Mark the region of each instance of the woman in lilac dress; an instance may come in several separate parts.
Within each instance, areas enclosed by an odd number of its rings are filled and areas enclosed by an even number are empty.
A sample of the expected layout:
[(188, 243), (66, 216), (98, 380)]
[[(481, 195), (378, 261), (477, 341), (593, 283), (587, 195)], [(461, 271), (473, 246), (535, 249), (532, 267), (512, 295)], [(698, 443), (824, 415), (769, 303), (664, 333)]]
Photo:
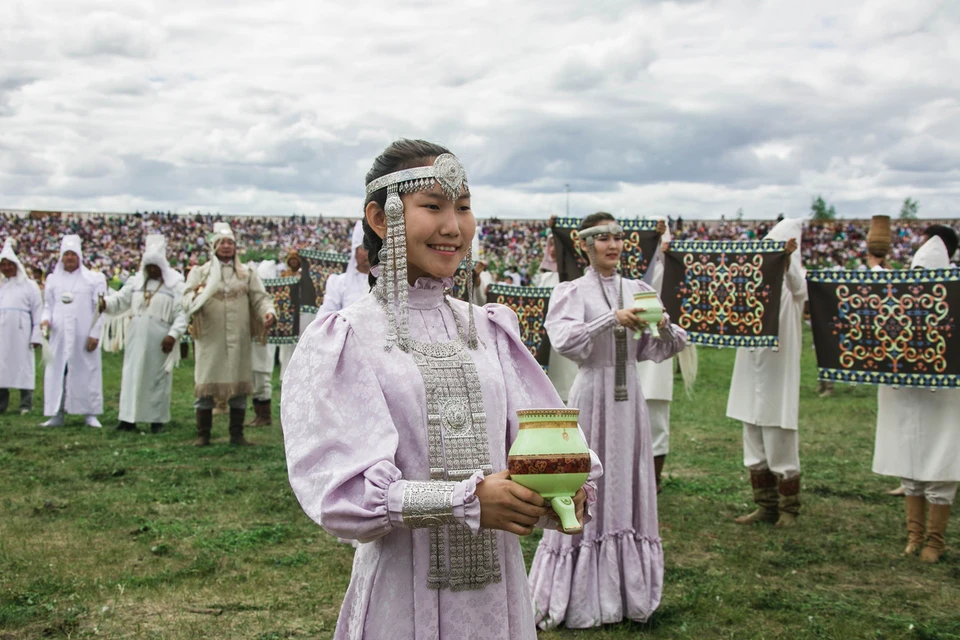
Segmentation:
[[(367, 175), (364, 232), (376, 284), (372, 293), (340, 311), (318, 316), (301, 338), (285, 375), (282, 414), (289, 480), (305, 512), (334, 536), (360, 541), (334, 637), (397, 640), (431, 638), (536, 639), (536, 630), (518, 535), (528, 535), (535, 526), (551, 525), (550, 510), (540, 496), (509, 480), (505, 458), (518, 430), (517, 409), (563, 407), (547, 377), (521, 341), (515, 313), (499, 304), (478, 308), (447, 296), (457, 267), (469, 253), (475, 225), (463, 166), (446, 149), (423, 141), (399, 140), (386, 149)], [(582, 489), (576, 499), (581, 515), (588, 493)], [(593, 477), (600, 473), (594, 456)]]
[(634, 363), (639, 360), (664, 361), (685, 348), (686, 333), (663, 315), (659, 340), (645, 330), (638, 341), (633, 334), (646, 326), (632, 307), (634, 293), (654, 290), (643, 282), (626, 279), (616, 273), (623, 247), (622, 230), (610, 214), (600, 212), (586, 217), (580, 227), (581, 248), (589, 254), (591, 264), (583, 278), (557, 285), (551, 297), (546, 325), (552, 346), (580, 366), (570, 392), (568, 406), (580, 409), (580, 423), (591, 449), (603, 459), (605, 473), (598, 483), (598, 500), (591, 509), (592, 519), (578, 536), (564, 536), (546, 530), (534, 558), (529, 577), (534, 599), (538, 626), (547, 630), (563, 623), (569, 628), (589, 628), (628, 619), (645, 622), (658, 606), (662, 589), (663, 558), (658, 529), (655, 475), (649, 419)]

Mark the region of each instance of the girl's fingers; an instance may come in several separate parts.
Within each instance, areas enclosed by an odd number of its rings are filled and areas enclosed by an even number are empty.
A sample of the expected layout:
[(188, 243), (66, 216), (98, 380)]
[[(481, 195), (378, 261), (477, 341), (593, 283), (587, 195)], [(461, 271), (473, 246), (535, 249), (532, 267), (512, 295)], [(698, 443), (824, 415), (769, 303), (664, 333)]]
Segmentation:
[(513, 497), (522, 502), (538, 507), (546, 506), (546, 502), (544, 498), (535, 492), (514, 482), (510, 485), (509, 490)]
[(508, 522), (503, 528), (503, 530), (513, 533), (519, 536), (527, 536), (531, 534), (533, 530), (533, 526), (526, 527), (512, 522)]

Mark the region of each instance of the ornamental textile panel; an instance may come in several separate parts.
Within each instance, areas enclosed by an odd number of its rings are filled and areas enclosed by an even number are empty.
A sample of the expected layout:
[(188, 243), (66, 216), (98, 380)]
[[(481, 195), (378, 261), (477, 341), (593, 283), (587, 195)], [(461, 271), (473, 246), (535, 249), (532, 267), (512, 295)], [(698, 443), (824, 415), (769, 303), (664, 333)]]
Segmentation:
[[(637, 280), (642, 280), (660, 243), (660, 236), (656, 233), (657, 221), (649, 219), (634, 219), (618, 219), (624, 233), (624, 248), (621, 257), (621, 272), (624, 277)], [(561, 282), (577, 279), (582, 276), (588, 264), (587, 258), (579, 249), (578, 228), (581, 222), (579, 218), (556, 218), (551, 229), (554, 236), (556, 258)]]
[(323, 301), (324, 291), (327, 279), (330, 275), (344, 273), (349, 262), (349, 255), (333, 252), (327, 252), (308, 249), (298, 251), (301, 259), (301, 273), (300, 308), (302, 312), (316, 314)]
[(301, 276), (296, 276), (263, 280), (264, 286), (273, 299), (276, 312), (276, 322), (267, 335), (267, 344), (296, 344), (299, 336), (300, 322), (300, 312)]
[(789, 257), (784, 251), (785, 242), (761, 241), (674, 241), (665, 254), (662, 301), (672, 321), (687, 331), (689, 340), (696, 344), (721, 347), (778, 347), (780, 301), (786, 264)]
[(467, 268), (465, 260), (458, 268), (454, 275), (454, 286), (451, 295), (456, 298), (467, 302), (467, 280), (470, 275), (470, 270)]
[(960, 310), (960, 269), (919, 270), (911, 269), (895, 271), (812, 271), (807, 274), (810, 311), (820, 379), (844, 382), (928, 388), (960, 388), (960, 342), (957, 338), (957, 317)]
[(517, 313), (522, 341), (544, 369), (549, 365), (550, 344), (544, 324), (546, 317), (552, 288), (544, 287), (528, 287), (500, 284), (491, 284), (488, 291), (488, 303), (495, 303), (507, 306)]

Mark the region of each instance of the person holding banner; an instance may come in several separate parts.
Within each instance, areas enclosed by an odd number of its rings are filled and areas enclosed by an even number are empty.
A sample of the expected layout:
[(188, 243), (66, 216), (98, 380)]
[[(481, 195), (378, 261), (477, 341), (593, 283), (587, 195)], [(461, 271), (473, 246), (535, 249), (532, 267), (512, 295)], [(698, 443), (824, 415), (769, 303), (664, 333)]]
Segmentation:
[(735, 520), (739, 524), (745, 525), (760, 522), (773, 522), (778, 529), (794, 525), (800, 510), (800, 471), (798, 425), (803, 306), (807, 296), (805, 277), (799, 250), (803, 221), (799, 219), (784, 219), (776, 224), (765, 239), (786, 242), (788, 257), (779, 307), (779, 345), (776, 351), (770, 348), (738, 348), (736, 356), (726, 415), (743, 423), (744, 464), (750, 471), (750, 478), (756, 510)]
[(45, 365), (44, 380), (44, 414), (50, 418), (39, 426), (46, 427), (63, 427), (65, 414), (83, 414), (86, 426), (102, 428), (97, 416), (102, 412), (102, 368), (99, 344), (103, 320), (98, 311), (98, 299), (107, 292), (107, 281), (102, 273), (88, 270), (83, 264), (82, 244), (79, 235), (65, 235), (62, 240), (59, 259), (53, 272), (47, 279), (44, 293), (45, 303), (42, 314), (41, 331), (49, 334), (52, 357)]
[(369, 255), (363, 244), (363, 228), (359, 220), (353, 230), (351, 246), (350, 260), (344, 273), (329, 275), (324, 291), (324, 300), (317, 313), (330, 313), (342, 310), (357, 301), (369, 292), (371, 287), (368, 278), (370, 267)]
[(611, 214), (600, 212), (585, 217), (579, 228), (579, 241), (591, 264), (583, 277), (558, 284), (553, 290), (545, 323), (552, 347), (578, 364), (578, 372), (570, 390), (568, 405), (580, 410), (580, 422), (589, 445), (602, 459), (607, 473), (598, 481), (598, 497), (591, 521), (584, 526), (582, 535), (566, 536), (554, 531), (545, 531), (532, 564), (529, 579), (532, 586), (538, 624), (544, 630), (564, 624), (569, 628), (590, 628), (623, 620), (646, 621), (660, 604), (663, 578), (663, 553), (659, 535), (655, 475), (650, 426), (645, 399), (638, 380), (636, 363), (643, 360), (666, 361), (685, 347), (687, 334), (664, 314), (659, 322), (660, 339), (654, 339), (633, 304), (635, 294), (653, 289), (639, 280), (626, 279), (617, 273), (624, 244), (622, 228)]
[[(914, 555), (919, 551), (922, 562), (938, 562), (946, 546), (945, 533), (960, 479), (960, 389), (895, 388), (881, 385), (878, 389), (878, 409), (873, 471), (878, 474), (900, 478), (904, 489), (908, 542), (903, 555)], [(913, 258), (910, 268), (941, 269), (950, 268), (950, 255), (956, 252), (958, 244), (957, 234), (948, 229), (952, 233), (931, 233)]]
[[(272, 374), (277, 352), (277, 345), (259, 342), (255, 340), (251, 348), (251, 360), (253, 372), (253, 390), (252, 405), (254, 412), (254, 418), (245, 426), (252, 427), (272, 426)], [(276, 273), (276, 262), (272, 260), (265, 260), (256, 265), (256, 271), (262, 281), (273, 278)]]
[[(655, 476), (657, 494), (660, 494), (663, 468), (670, 449), (670, 411), (673, 395), (675, 361), (679, 363), (684, 380), (684, 385), (688, 392), (692, 387), (696, 376), (697, 360), (696, 347), (691, 341), (677, 357), (658, 362), (646, 360), (637, 363), (638, 377), (645, 399), (650, 422)], [(657, 291), (658, 295), (662, 295), (664, 270), (663, 253), (669, 250), (671, 235), (665, 219), (659, 218), (658, 223), (661, 239), (660, 247), (651, 261), (645, 281)]]
[(19, 411), (22, 416), (33, 409), (33, 395), (35, 384), (35, 359), (34, 349), (41, 346), (41, 334), (40, 325), (43, 302), (39, 286), (29, 278), (15, 250), (14, 238), (7, 238), (0, 253), (0, 313), (0, 351), (3, 355), (3, 361), (0, 365), (0, 413), (4, 413), (9, 403), (10, 389), (19, 389)]
[(182, 276), (169, 266), (166, 256), (166, 241), (162, 235), (153, 234), (146, 236), (146, 245), (139, 272), (129, 278), (119, 291), (111, 293), (100, 300), (100, 311), (112, 315), (119, 315), (131, 310), (131, 317), (125, 336), (124, 355), (120, 395), (118, 431), (135, 431), (137, 422), (149, 423), (153, 434), (160, 433), (170, 416), (173, 370), (179, 351), (175, 347), (186, 330), (187, 319), (181, 305), (184, 283)]
[(190, 271), (181, 303), (192, 324), (191, 332), (195, 342), (195, 401), (197, 437), (193, 446), (206, 446), (210, 444), (215, 399), (225, 399), (229, 408), (230, 445), (250, 445), (243, 434), (247, 395), (253, 392), (251, 353), (252, 339), (262, 340), (277, 318), (272, 301), (256, 271), (240, 262), (235, 237), (228, 223), (214, 223), (214, 232), (210, 240), (212, 255), (208, 262)]

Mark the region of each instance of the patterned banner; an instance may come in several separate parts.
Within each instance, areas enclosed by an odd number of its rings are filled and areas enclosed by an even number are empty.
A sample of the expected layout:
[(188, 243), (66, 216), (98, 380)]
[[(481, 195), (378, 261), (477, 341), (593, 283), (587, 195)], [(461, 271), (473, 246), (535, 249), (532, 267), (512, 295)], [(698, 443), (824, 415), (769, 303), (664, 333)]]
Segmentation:
[(551, 295), (553, 289), (544, 287), (523, 287), (501, 284), (491, 284), (488, 291), (488, 302), (502, 304), (511, 308), (516, 312), (523, 342), (544, 368), (548, 366), (550, 347), (549, 339), (544, 325)]
[(462, 262), (458, 268), (454, 275), (454, 285), (451, 293), (454, 298), (466, 301), (468, 289), (467, 286), (470, 275), (470, 269), (467, 268), (466, 262)]
[(935, 270), (863, 271), (811, 271), (807, 276), (812, 326), (821, 380), (928, 388), (960, 388), (960, 342), (957, 338), (957, 312), (960, 308), (960, 269), (940, 269)]
[[(624, 247), (621, 259), (621, 271), (625, 277), (638, 280), (642, 280), (659, 245), (660, 237), (656, 232), (657, 221), (649, 219), (621, 219), (617, 221), (624, 228)], [(555, 240), (555, 247), (559, 273), (561, 283), (581, 277), (588, 264), (587, 258), (579, 249), (578, 227), (582, 221), (577, 218), (556, 218), (552, 229)]]
[(301, 276), (270, 279), (264, 279), (263, 284), (269, 294), (273, 297), (274, 305), (277, 315), (276, 322), (269, 332), (267, 338), (268, 344), (296, 344), (299, 336), (300, 322), (300, 314)]
[(723, 347), (778, 347), (780, 300), (787, 255), (784, 251), (785, 242), (761, 241), (674, 241), (665, 255), (662, 301), (671, 320), (686, 330), (691, 341), (696, 344)]
[(299, 251), (302, 272), (300, 296), (300, 308), (303, 313), (316, 313), (323, 301), (324, 291), (327, 279), (330, 275), (344, 273), (349, 262), (349, 255), (340, 253), (319, 251), (310, 249), (304, 249)]

